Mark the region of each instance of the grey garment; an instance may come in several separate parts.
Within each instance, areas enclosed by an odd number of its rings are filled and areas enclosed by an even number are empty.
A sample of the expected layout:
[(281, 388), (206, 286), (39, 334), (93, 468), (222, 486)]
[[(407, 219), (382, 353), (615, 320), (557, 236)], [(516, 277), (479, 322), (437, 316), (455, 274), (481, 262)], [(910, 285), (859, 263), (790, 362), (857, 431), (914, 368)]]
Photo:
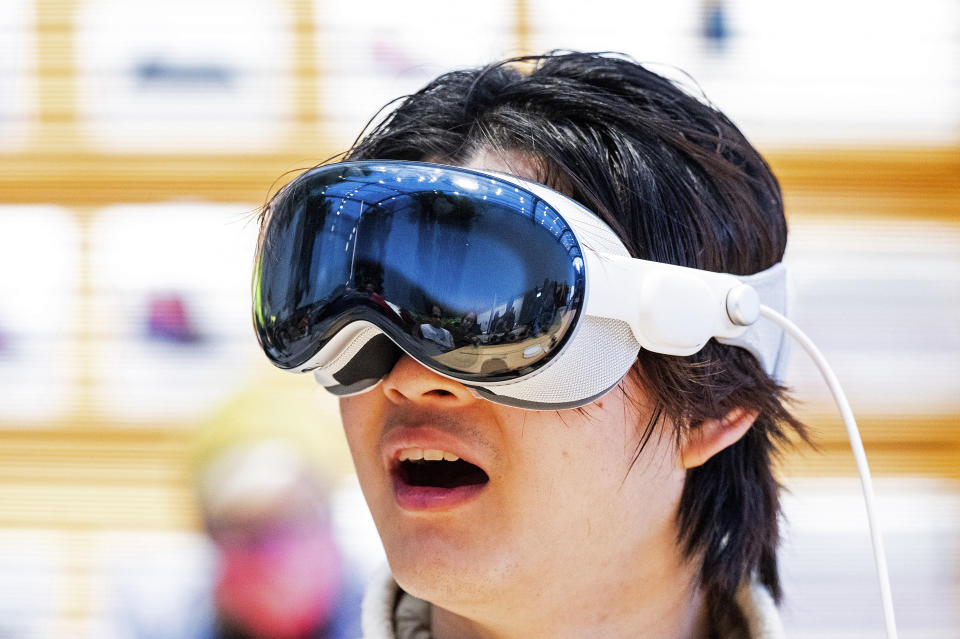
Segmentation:
[(401, 591), (400, 592), (394, 616), (395, 632), (396, 639), (432, 639), (430, 621), (431, 605), (427, 602)]
[[(403, 592), (385, 567), (369, 582), (362, 608), (362, 639), (431, 639), (430, 622), (430, 604)], [(747, 620), (750, 639), (787, 639), (775, 603), (767, 590), (761, 584), (753, 583), (742, 587), (736, 597), (737, 603)]]

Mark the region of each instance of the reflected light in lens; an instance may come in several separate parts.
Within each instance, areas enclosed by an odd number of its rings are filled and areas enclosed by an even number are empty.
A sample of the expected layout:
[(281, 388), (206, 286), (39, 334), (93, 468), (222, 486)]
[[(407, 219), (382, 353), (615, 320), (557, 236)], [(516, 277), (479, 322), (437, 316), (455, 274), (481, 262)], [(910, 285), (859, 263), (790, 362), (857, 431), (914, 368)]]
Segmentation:
[(458, 177), (453, 180), (453, 183), (462, 188), (473, 191), (479, 189), (479, 183), (475, 180), (471, 179), (467, 177)]

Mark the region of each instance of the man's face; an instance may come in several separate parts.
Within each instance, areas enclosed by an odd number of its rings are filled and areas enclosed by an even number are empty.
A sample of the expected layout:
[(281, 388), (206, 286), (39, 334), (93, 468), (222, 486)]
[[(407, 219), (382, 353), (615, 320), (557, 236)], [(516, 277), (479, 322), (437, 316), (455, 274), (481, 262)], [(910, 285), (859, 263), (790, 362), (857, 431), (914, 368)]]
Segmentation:
[[(362, 395), (340, 399), (342, 418), (360, 483), (385, 547), (394, 577), (406, 591), (465, 616), (486, 607), (524, 606), (533, 597), (550, 597), (562, 592), (566, 599), (580, 591), (585, 598), (595, 598), (598, 578), (618, 573), (628, 561), (633, 574), (655, 579), (678, 562), (675, 517), (685, 476), (671, 431), (656, 430), (638, 460), (635, 453), (652, 409), (639, 386), (629, 379), (596, 402), (582, 409), (558, 411), (528, 411), (502, 406), (474, 396), (464, 385), (438, 375), (405, 355), (378, 386)], [(484, 155), (467, 165), (524, 174), (518, 167)], [(416, 456), (437, 457), (426, 451), (439, 451), (469, 462), (419, 461)]]

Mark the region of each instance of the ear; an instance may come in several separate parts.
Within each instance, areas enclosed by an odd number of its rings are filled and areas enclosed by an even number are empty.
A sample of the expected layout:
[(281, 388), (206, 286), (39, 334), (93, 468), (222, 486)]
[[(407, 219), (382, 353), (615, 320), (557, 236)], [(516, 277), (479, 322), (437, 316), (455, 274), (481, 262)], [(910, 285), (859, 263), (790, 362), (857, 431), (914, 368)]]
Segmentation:
[(727, 413), (723, 418), (707, 420), (698, 427), (688, 430), (682, 449), (682, 462), (684, 467), (688, 469), (700, 466), (717, 453), (735, 443), (744, 436), (758, 416), (758, 411), (736, 408)]

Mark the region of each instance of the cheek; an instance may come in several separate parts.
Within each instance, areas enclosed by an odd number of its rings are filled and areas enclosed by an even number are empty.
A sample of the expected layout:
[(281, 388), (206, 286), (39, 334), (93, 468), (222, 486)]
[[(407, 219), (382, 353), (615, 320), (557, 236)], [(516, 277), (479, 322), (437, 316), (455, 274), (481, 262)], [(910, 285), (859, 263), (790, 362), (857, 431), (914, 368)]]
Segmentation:
[(675, 536), (675, 517), (683, 482), (683, 473), (671, 460), (669, 437), (652, 437), (637, 461), (633, 461), (640, 435), (637, 426), (606, 413), (603, 419), (582, 416), (579, 420), (565, 414), (563, 420), (528, 419), (514, 449), (524, 451), (523, 457), (510, 466), (516, 469), (514, 500), (503, 511), (516, 517), (511, 528), (511, 536), (526, 557), (544, 571), (550, 570), (561, 556), (568, 570), (588, 574), (612, 562), (633, 560), (656, 544), (671, 542)]
[(606, 504), (626, 472), (628, 461), (623, 424), (591, 419), (580, 413), (564, 411), (563, 413), (532, 413), (527, 415), (526, 420), (507, 430), (515, 440), (506, 447), (511, 457), (510, 468), (519, 475), (510, 481), (529, 502), (529, 513), (546, 510), (538, 516), (554, 517), (571, 512), (581, 513), (601, 496)]
[(364, 466), (374, 458), (377, 444), (375, 428), (368, 427), (378, 418), (378, 405), (372, 393), (365, 393), (354, 397), (341, 398), (339, 402), (341, 418), (345, 434), (357, 471), (361, 472)]
[(668, 427), (662, 425), (654, 431), (639, 456), (637, 451), (650, 415), (639, 413), (614, 395), (599, 405), (592, 405), (583, 411), (564, 411), (559, 414), (538, 414), (527, 419), (512, 450), (524, 451), (521, 466), (530, 479), (529, 486), (541, 487), (530, 497), (542, 504), (563, 504), (565, 509), (587, 519), (611, 517), (622, 522), (624, 510), (635, 516), (647, 516), (658, 519), (671, 517), (682, 488), (685, 474)]

